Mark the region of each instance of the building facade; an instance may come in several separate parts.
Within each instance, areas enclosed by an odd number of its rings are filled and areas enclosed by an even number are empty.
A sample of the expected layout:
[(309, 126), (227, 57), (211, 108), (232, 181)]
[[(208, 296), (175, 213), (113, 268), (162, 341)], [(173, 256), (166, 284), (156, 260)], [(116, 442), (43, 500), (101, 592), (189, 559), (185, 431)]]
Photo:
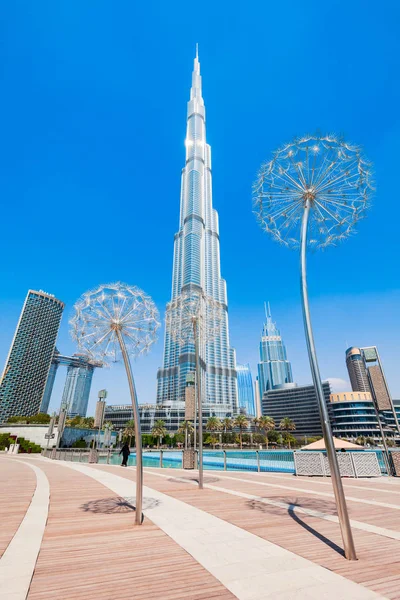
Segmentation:
[[(162, 420), (168, 432), (172, 434), (176, 433), (181, 423), (186, 420), (185, 409), (184, 405), (176, 407), (165, 406), (154, 404), (139, 405), (139, 411), (142, 433), (146, 434), (150, 434), (154, 425), (157, 420)], [(106, 405), (104, 420), (112, 423), (115, 430), (123, 429), (128, 421), (133, 418), (133, 411), (131, 405)], [(206, 430), (207, 420), (211, 417), (220, 416), (209, 406), (203, 408), (203, 429)]]
[[(280, 422), (283, 418), (287, 417), (293, 420), (296, 426), (296, 430), (292, 433), (297, 436), (322, 436), (322, 429), (317, 397), (313, 385), (299, 386), (294, 383), (289, 383), (275, 388), (264, 393), (262, 400), (262, 413), (273, 418), (275, 421), (276, 428), (278, 428)], [(329, 405), (331, 391), (329, 381), (322, 382), (325, 401)]]
[(371, 392), (370, 386), (369, 384), (367, 371), (362, 357), (360, 348), (355, 347), (351, 347), (346, 350), (346, 364), (351, 384), (352, 390), (354, 391), (367, 392)]
[[(351, 391), (331, 394), (330, 399), (329, 411), (333, 435), (339, 438), (344, 438), (355, 441), (358, 437), (370, 438), (377, 442), (381, 441), (380, 431), (377, 417), (372, 398), (371, 393), (367, 392), (357, 392)], [(395, 439), (398, 437), (396, 432), (394, 418), (392, 412), (384, 412), (380, 415), (382, 427), (386, 437)], [(400, 418), (400, 406), (395, 409)]]
[(54, 383), (57, 372), (59, 366), (67, 366), (67, 375), (64, 387), (61, 403), (61, 409), (66, 410), (68, 417), (80, 416), (86, 417), (94, 369), (103, 366), (101, 362), (94, 361), (86, 355), (77, 353), (70, 356), (63, 355), (56, 349), (55, 349), (47, 382), (41, 405), (40, 411), (47, 413), (49, 406)]
[(64, 307), (64, 303), (57, 299), (53, 295), (40, 291), (29, 290), (19, 320), (3, 373), (0, 386), (0, 423), (6, 422), (9, 417), (18, 415), (31, 416), (39, 412), (41, 405), (52, 361), (57, 336)]
[[(181, 186), (179, 229), (175, 236), (173, 266), (171, 301), (179, 300), (182, 293), (188, 294), (200, 292), (212, 297), (224, 308), (225, 317), (219, 334), (213, 341), (205, 344), (202, 366), (204, 370), (203, 379), (204, 406), (212, 407), (218, 405), (218, 412), (222, 415), (237, 413), (238, 408), (235, 352), (230, 346), (229, 336), (226, 281), (221, 278), (218, 215), (212, 203), (211, 148), (206, 141), (205, 110), (199, 61), (196, 53), (192, 78), (192, 85), (187, 110), (186, 155), (185, 165), (182, 171)], [(195, 358), (193, 344), (180, 345), (173, 338), (167, 324), (165, 334), (163, 367), (159, 369), (157, 376), (157, 404), (179, 408), (184, 407), (186, 380), (186, 376), (195, 370)]]
[(245, 414), (252, 417), (256, 416), (255, 402), (254, 397), (254, 392), (252, 376), (249, 364), (243, 365), (236, 364), (237, 376), (238, 396), (239, 406), (239, 410)]
[(281, 337), (280, 333), (272, 319), (269, 303), (265, 310), (266, 320), (264, 324), (260, 344), (260, 362), (258, 365), (258, 377), (260, 393), (260, 398), (262, 398), (264, 393), (284, 384), (288, 384), (293, 382), (291, 364), (287, 359), (286, 349)]

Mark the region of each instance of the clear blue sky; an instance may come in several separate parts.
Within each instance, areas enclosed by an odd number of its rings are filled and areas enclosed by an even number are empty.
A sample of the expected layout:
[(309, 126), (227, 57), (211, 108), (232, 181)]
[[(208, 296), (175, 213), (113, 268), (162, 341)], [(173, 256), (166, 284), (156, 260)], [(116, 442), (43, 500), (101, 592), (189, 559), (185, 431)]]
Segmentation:
[[(251, 186), (259, 166), (277, 146), (295, 136), (314, 131), (343, 133), (350, 141), (361, 144), (374, 166), (377, 189), (373, 207), (356, 236), (341, 245), (310, 257), (309, 283), (317, 346), (323, 378), (347, 379), (343, 353), (348, 345), (378, 345), (394, 397), (400, 397), (399, 241), (399, 112), (400, 98), (399, 7), (394, 1), (367, 4), (361, 0), (259, 2), (147, 2), (82, 0), (29, 2), (16, 0), (4, 4), (0, 26), (1, 54), (1, 91), (0, 188), (2, 197), (0, 327), (0, 363), (4, 363), (27, 288), (48, 290), (67, 304), (57, 345), (64, 354), (76, 350), (68, 335), (68, 318), (74, 301), (91, 286), (119, 279), (139, 286), (152, 295), (162, 315), (170, 294), (173, 238), (178, 226), (180, 175), (184, 162), (185, 118), (195, 46), (198, 41), (207, 113), (207, 136), (213, 152), (214, 204), (220, 216), (222, 274), (227, 279), (232, 344), (236, 347), (238, 362), (250, 362), (255, 372), (265, 299), (271, 302), (272, 313), (284, 337), (296, 382), (310, 383), (299, 301), (298, 256), (279, 246), (260, 230), (251, 211)], [(155, 401), (156, 368), (162, 363), (162, 337), (149, 356), (134, 365), (140, 402)], [(110, 403), (127, 403), (128, 393), (121, 365), (95, 374), (90, 406), (92, 410), (98, 388), (108, 387)], [(51, 407), (58, 405), (66, 374), (60, 370)]]

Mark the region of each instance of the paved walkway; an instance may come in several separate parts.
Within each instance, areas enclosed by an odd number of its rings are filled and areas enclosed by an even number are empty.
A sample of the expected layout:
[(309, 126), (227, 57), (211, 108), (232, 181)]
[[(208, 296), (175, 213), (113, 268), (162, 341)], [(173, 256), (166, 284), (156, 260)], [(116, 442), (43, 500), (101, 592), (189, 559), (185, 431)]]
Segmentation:
[[(145, 521), (141, 527), (133, 527), (134, 483), (135, 469), (103, 465), (87, 466), (22, 455), (12, 458), (0, 456), (0, 480), (12, 478), (22, 484), (25, 475), (29, 484), (24, 506), (27, 515), (36, 496), (45, 497), (46, 482), (51, 486), (47, 525), (41, 535), (39, 529), (30, 536), (42, 543), (38, 558), (31, 557), (31, 574), (25, 569), (18, 590), (9, 589), (10, 581), (2, 580), (2, 563), (7, 553), (18, 578), (19, 551), (13, 556), (13, 541), (24, 534), (21, 503), (19, 514), (3, 543), (7, 550), (0, 562), (0, 598), (10, 600), (57, 598), (67, 600), (74, 598), (99, 600), (112, 598), (141, 600), (149, 598), (204, 600), (216, 598), (250, 600), (311, 600), (347, 598), (353, 600), (400, 599), (399, 516), (400, 481), (387, 479), (346, 481), (351, 518), (359, 525), (354, 531), (359, 561), (347, 562), (342, 555), (340, 534), (328, 481), (255, 473), (206, 473), (206, 489), (200, 491), (193, 480), (196, 473), (174, 469), (145, 469), (144, 505)], [(6, 505), (1, 504), (0, 515), (6, 514), (9, 498)]]

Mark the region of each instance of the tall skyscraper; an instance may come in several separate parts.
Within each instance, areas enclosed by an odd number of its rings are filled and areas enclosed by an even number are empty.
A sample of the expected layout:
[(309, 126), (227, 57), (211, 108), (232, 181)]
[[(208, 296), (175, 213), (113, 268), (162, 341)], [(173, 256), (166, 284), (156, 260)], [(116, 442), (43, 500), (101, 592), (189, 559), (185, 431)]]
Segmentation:
[[(196, 52), (192, 77), (192, 85), (187, 109), (186, 160), (182, 173), (181, 186), (179, 231), (175, 234), (171, 300), (175, 300), (184, 292), (203, 292), (220, 302), (225, 308), (225, 318), (219, 336), (205, 347), (204, 382), (204, 404), (214, 406), (220, 415), (237, 412), (238, 407), (237, 398), (236, 363), (234, 350), (230, 347), (228, 322), (226, 281), (221, 278), (220, 263), (218, 215), (212, 205), (211, 148), (206, 142), (205, 109), (202, 93), (202, 85), (199, 60)], [(165, 334), (163, 367), (157, 373), (157, 404), (169, 405), (184, 402), (186, 382), (186, 375), (195, 369), (194, 345), (179, 346), (172, 338), (168, 327)]]
[(55, 349), (40, 409), (41, 412), (48, 412), (51, 396), (56, 375), (59, 366), (67, 366), (67, 375), (62, 397), (61, 408), (67, 412), (68, 416), (86, 416), (94, 368), (103, 366), (101, 362), (95, 361), (83, 354), (75, 354), (71, 356), (67, 356), (61, 355), (59, 351)]
[(53, 296), (42, 291), (29, 290), (20, 317), (3, 373), (0, 386), (0, 423), (7, 421), (9, 417), (19, 415), (30, 416), (39, 412), (51, 364), (64, 304)]
[(237, 375), (238, 397), (239, 405), (239, 409), (249, 416), (255, 416), (256, 414), (252, 376), (249, 364), (243, 365), (236, 364)]
[(367, 392), (371, 392), (370, 386), (369, 384), (367, 371), (362, 357), (360, 348), (354, 347), (349, 347), (346, 352), (346, 363), (351, 384), (353, 391)]
[(260, 393), (260, 397), (262, 400), (264, 392), (274, 389), (276, 386), (293, 382), (291, 363), (287, 360), (286, 349), (281, 337), (280, 332), (272, 320), (269, 302), (267, 307), (265, 307), (266, 322), (264, 323), (260, 345), (260, 362), (258, 365), (258, 377)]

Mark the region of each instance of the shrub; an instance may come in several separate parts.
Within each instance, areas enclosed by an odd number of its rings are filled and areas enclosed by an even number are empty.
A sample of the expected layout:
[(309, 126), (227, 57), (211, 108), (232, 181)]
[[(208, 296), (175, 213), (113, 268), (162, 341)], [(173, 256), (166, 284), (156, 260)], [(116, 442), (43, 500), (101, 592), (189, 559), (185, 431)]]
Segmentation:
[(82, 438), (73, 442), (71, 447), (74, 448), (87, 448), (87, 444), (85, 440)]

